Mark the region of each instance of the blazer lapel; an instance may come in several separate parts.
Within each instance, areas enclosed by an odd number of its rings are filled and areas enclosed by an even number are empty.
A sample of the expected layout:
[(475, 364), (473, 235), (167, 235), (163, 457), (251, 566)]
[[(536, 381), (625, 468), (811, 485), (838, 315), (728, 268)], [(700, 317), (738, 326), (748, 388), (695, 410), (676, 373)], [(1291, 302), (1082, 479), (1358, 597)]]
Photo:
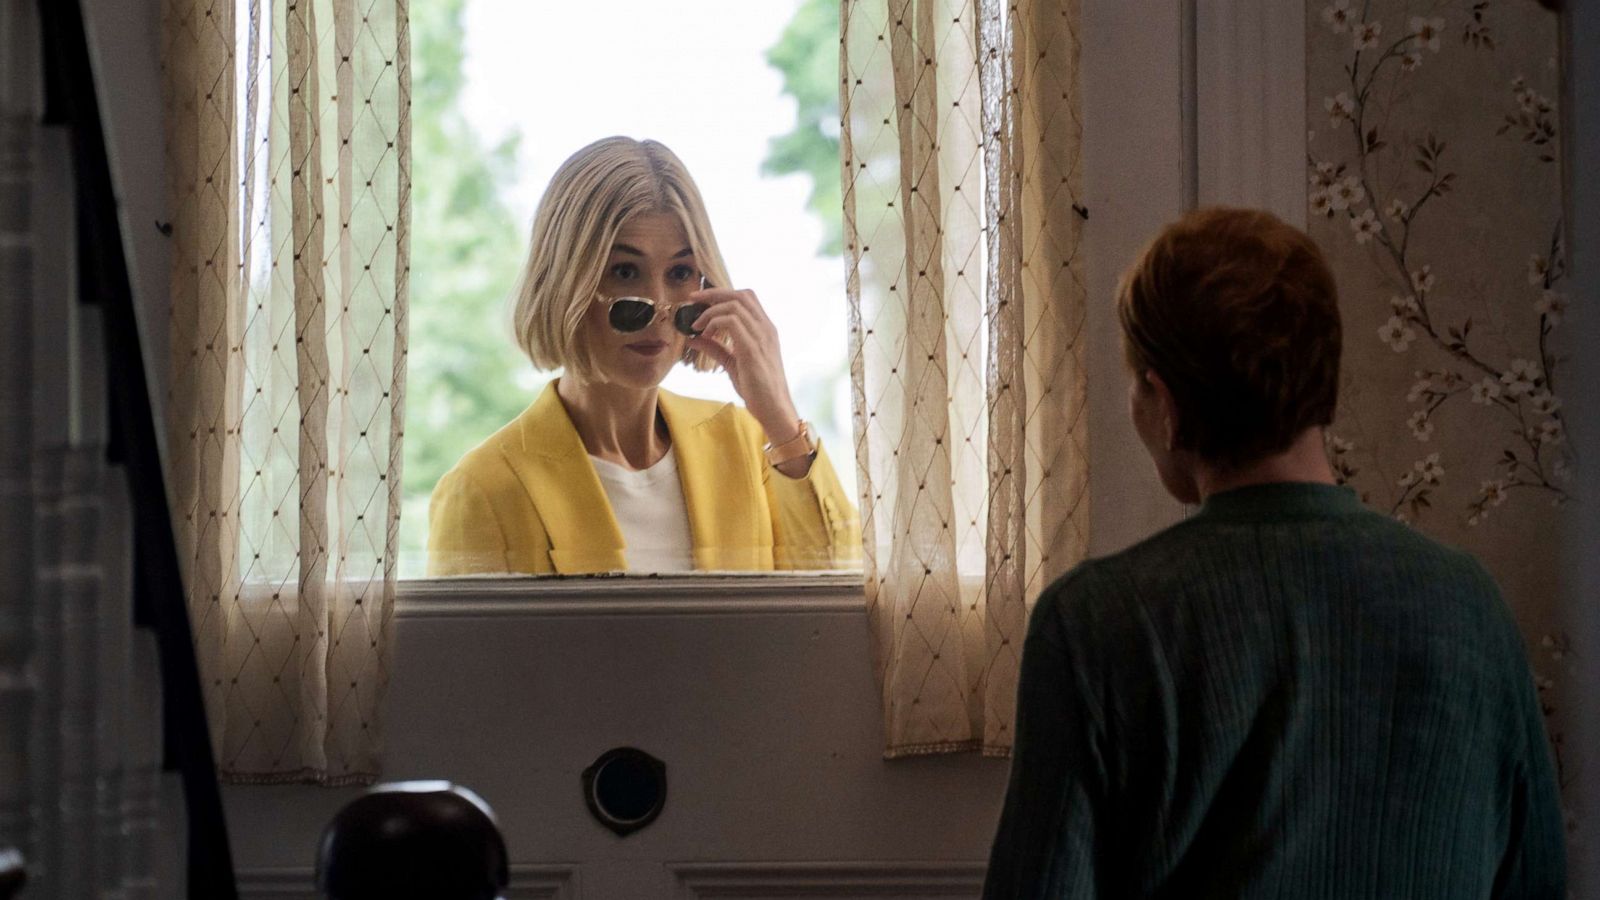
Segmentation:
[(609, 501), (552, 381), (520, 417), (523, 454), (511, 461), (546, 530), (551, 546), (551, 561), (558, 574), (574, 574), (625, 570), (624, 542)]
[(762, 472), (762, 466), (744, 458), (751, 450), (740, 434), (732, 405), (690, 400), (661, 389), (657, 400), (676, 450), (677, 463), (690, 524), (695, 568), (702, 570), (772, 569), (770, 523), (764, 512), (767, 508), (763, 487), (753, 473)]

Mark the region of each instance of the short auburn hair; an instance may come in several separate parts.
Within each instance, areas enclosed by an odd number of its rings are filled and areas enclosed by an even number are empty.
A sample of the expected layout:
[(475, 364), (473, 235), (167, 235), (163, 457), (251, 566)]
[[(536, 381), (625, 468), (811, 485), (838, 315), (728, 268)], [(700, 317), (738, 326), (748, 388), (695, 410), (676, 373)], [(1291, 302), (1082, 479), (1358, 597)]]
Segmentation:
[[(716, 287), (731, 284), (699, 190), (680, 159), (662, 143), (617, 136), (598, 140), (577, 151), (558, 168), (539, 203), (532, 228), (528, 254), (512, 298), (512, 325), (517, 343), (539, 370), (567, 369), (582, 377), (594, 377), (593, 365), (579, 336), (586, 310), (598, 292), (605, 266), (619, 231), (632, 219), (650, 213), (670, 213), (682, 224), (697, 265)], [(709, 370), (714, 363), (698, 351), (687, 351), (683, 361), (698, 369)]]
[(1335, 281), (1318, 247), (1304, 232), (1261, 210), (1205, 207), (1189, 213), (1159, 233), (1122, 277), (1117, 302), (1128, 363), (1138, 378), (1153, 369), (1171, 390), (1178, 413), (1175, 445), (1213, 463), (1235, 467), (1285, 450), (1307, 428), (1331, 424), (1337, 400), (1342, 336)]

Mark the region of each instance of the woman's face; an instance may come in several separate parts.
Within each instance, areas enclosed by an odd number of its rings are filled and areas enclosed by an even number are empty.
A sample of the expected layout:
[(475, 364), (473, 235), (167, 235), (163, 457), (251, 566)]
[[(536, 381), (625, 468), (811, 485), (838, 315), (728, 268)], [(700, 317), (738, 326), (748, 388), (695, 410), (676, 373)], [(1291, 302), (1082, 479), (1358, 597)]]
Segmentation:
[[(688, 338), (673, 327), (671, 314), (663, 308), (667, 305), (677, 306), (690, 302), (690, 294), (699, 289), (699, 269), (683, 227), (675, 215), (663, 212), (639, 215), (621, 227), (610, 252), (599, 287), (600, 300), (590, 303), (580, 338), (586, 341), (597, 375), (602, 381), (640, 389), (656, 388), (685, 352)], [(609, 300), (619, 297), (645, 297), (657, 302), (657, 317), (641, 331), (620, 333), (608, 322)]]

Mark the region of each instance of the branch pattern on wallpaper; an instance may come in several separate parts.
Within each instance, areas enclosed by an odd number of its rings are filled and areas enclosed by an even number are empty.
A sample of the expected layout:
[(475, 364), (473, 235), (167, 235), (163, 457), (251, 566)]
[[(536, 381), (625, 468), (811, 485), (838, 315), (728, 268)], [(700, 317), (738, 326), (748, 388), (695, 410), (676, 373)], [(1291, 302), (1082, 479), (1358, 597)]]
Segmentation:
[[(1348, 0), (1337, 0), (1322, 12), (1332, 33), (1349, 38), (1353, 47), (1345, 70), (1350, 86), (1322, 101), (1334, 129), (1347, 134), (1351, 149), (1345, 159), (1310, 158), (1311, 214), (1347, 220), (1354, 242), (1376, 248), (1375, 261), (1398, 287), (1390, 299), (1392, 314), (1376, 336), (1400, 354), (1421, 338), (1443, 360), (1419, 371), (1407, 399), (1415, 408), (1407, 423), (1415, 439), (1426, 444), (1434, 431), (1433, 419), (1449, 404), (1470, 403), (1469, 414), (1507, 436), (1505, 449), (1466, 510), (1468, 524), (1477, 525), (1515, 492), (1540, 494), (1559, 504), (1569, 499), (1570, 467), (1565, 445), (1566, 428), (1555, 379), (1561, 359), (1552, 353), (1549, 340), (1568, 302), (1558, 285), (1566, 275), (1560, 221), (1553, 223), (1548, 242), (1532, 251), (1527, 263), (1529, 336), (1523, 353), (1503, 359), (1473, 342), (1473, 317), (1452, 318), (1439, 299), (1439, 277), (1412, 245), (1413, 231), (1431, 223), (1422, 214), (1458, 185), (1445, 142), (1430, 134), (1411, 146), (1391, 146), (1377, 124), (1387, 119), (1383, 76), (1407, 76), (1420, 70), (1427, 55), (1445, 50), (1446, 18), (1412, 16), (1400, 37), (1384, 42), (1384, 23), (1351, 10)], [(1515, 128), (1544, 163), (1555, 163), (1553, 103), (1518, 77), (1511, 86), (1516, 104), (1498, 131), (1503, 135)], [(1446, 474), (1438, 453), (1428, 453), (1399, 478), (1388, 504), (1392, 514), (1414, 521), (1432, 506), (1432, 495)], [(1489, 2), (1476, 2), (1459, 34), (1463, 49), (1493, 50), (1495, 43), (1486, 15)], [(1357, 475), (1347, 440), (1329, 442), (1342, 477), (1349, 481)], [(1380, 156), (1411, 162), (1384, 180), (1378, 176)]]
[[(1358, 399), (1347, 402), (1327, 447), (1338, 475), (1370, 505), (1414, 525), (1470, 544), (1518, 539), (1527, 526), (1570, 500), (1572, 459), (1560, 389), (1564, 361), (1555, 340), (1569, 301), (1559, 191), (1558, 69), (1536, 41), (1550, 14), (1531, 4), (1433, 0), (1313, 0), (1308, 7), (1308, 57), (1312, 62), (1307, 163), (1311, 225), (1346, 291), (1347, 353)], [(1544, 600), (1518, 582), (1518, 574), (1503, 582), (1533, 638), (1536, 681), (1564, 793), (1577, 778), (1565, 760), (1556, 676), (1565, 676), (1575, 652), (1566, 633), (1536, 627)], [(1493, 204), (1509, 183), (1521, 210), (1551, 208), (1541, 224), (1502, 225)], [(1383, 346), (1414, 367), (1409, 390), (1379, 373), (1389, 365)], [(1329, 130), (1315, 116), (1319, 99)], [(1489, 526), (1496, 535), (1468, 539)]]

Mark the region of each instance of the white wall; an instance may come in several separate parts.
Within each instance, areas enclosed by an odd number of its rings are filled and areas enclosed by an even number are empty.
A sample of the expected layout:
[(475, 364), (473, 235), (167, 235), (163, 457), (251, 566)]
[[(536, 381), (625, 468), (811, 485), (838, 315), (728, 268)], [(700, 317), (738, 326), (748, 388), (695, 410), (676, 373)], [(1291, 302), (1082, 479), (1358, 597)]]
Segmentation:
[(1084, 228), (1087, 299), (1090, 525), (1089, 554), (1102, 555), (1122, 548), (1179, 519), (1183, 510), (1161, 488), (1127, 416), (1127, 382), (1114, 303), (1116, 283), (1122, 271), (1154, 233), (1183, 212), (1185, 189), (1183, 83), (1184, 34), (1182, 4), (1086, 0), (1082, 4), (1080, 83), (1083, 92), (1084, 186), (1089, 217)]
[(1307, 193), (1305, 179), (1305, 4), (1270, 0), (1233, 0), (1197, 3), (1194, 17), (1196, 126), (1194, 157), (1197, 204), (1247, 206), (1268, 209), (1288, 222), (1303, 228), (1306, 221)]
[[(859, 590), (844, 580), (811, 589), (798, 584), (718, 597), (702, 579), (701, 589), (665, 595), (669, 585), (602, 583), (582, 597), (561, 599), (525, 581), (484, 599), (404, 597), (399, 606), (395, 676), (390, 690), (386, 778), (447, 778), (473, 787), (495, 808), (519, 870), (514, 882), (531, 895), (608, 897), (672, 896), (683, 889), (688, 863), (699, 873), (739, 871), (769, 886), (777, 878), (823, 893), (849, 879), (876, 878), (880, 887), (924, 883), (974, 888), (982, 872), (1006, 777), (1006, 761), (964, 755), (885, 762), (865, 613)], [(306, 881), (321, 827), (358, 791), (291, 787), (229, 787), (226, 795), (245, 897)], [(621, 745), (640, 747), (668, 764), (667, 805), (658, 821), (635, 835), (620, 839), (589, 818), (580, 789), (580, 773), (605, 750)], [(799, 862), (821, 868), (802, 878), (780, 864)]]
[[(169, 221), (166, 211), (160, 60), (160, 0), (81, 0), (96, 74), (100, 110), (105, 125), (109, 159), (113, 171), (134, 299), (140, 315), (140, 329), (156, 410), (164, 409), (168, 334), (168, 245), (155, 223)], [(165, 428), (157, 427), (158, 439), (165, 441)]]
[(1304, 151), (1304, 7), (1275, 0), (1213, 0), (1203, 3), (1131, 3), (1088, 0), (1083, 3), (1082, 88), (1084, 96), (1085, 184), (1090, 218), (1085, 229), (1088, 296), (1091, 527), (1090, 554), (1100, 555), (1118, 550), (1181, 518), (1186, 510), (1163, 491), (1126, 414), (1127, 380), (1114, 304), (1117, 278), (1152, 236), (1193, 204), (1261, 206), (1300, 226), (1305, 222)]

